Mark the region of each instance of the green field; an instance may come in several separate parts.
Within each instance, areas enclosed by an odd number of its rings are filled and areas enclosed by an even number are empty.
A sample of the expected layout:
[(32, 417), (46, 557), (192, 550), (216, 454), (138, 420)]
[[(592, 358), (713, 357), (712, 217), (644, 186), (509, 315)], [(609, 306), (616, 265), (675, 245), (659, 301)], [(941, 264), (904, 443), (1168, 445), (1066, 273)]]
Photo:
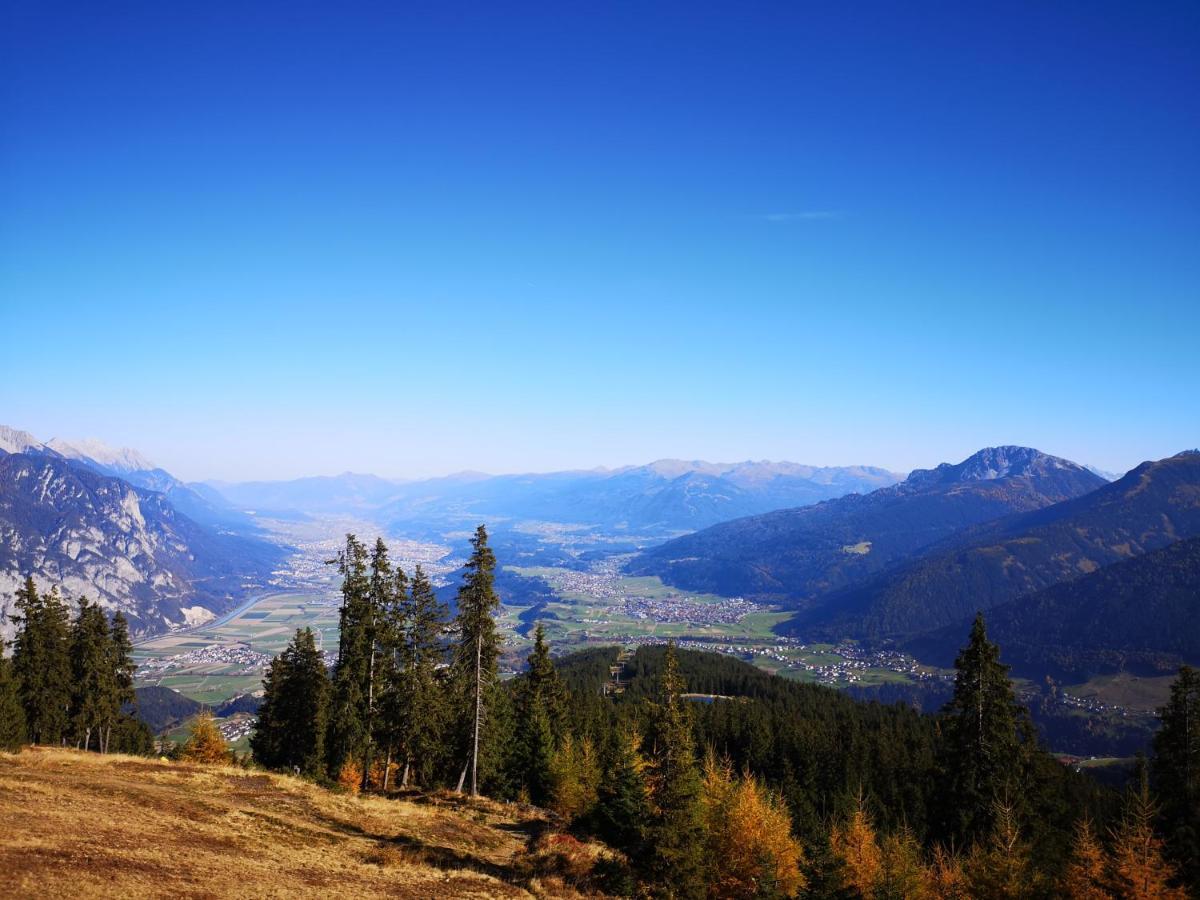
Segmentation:
[[(620, 597), (695, 607), (697, 620), (712, 616), (704, 608), (730, 602), (714, 595), (688, 592), (666, 586), (658, 578), (613, 576), (592, 584), (594, 591), (568, 589), (579, 585), (578, 574), (565, 569), (512, 567), (510, 571), (529, 577), (542, 577), (556, 590), (558, 600), (547, 603), (537, 616), (557, 654), (588, 646), (629, 644), (640, 638), (671, 638), (770, 651), (772, 656), (757, 652), (745, 657), (756, 666), (795, 680), (847, 684), (847, 678), (822, 676), (803, 666), (836, 667), (845, 662), (831, 644), (780, 647), (772, 628), (791, 613), (767, 608), (746, 613), (735, 621), (658, 621), (626, 614)], [(170, 666), (139, 673), (139, 685), (163, 685), (201, 702), (215, 705), (235, 695), (260, 690), (265, 657), (274, 657), (288, 644), (297, 628), (312, 627), (320, 647), (336, 648), (338, 610), (336, 594), (291, 593), (266, 596), (225, 623), (157, 637), (137, 644), (134, 655), (139, 664), (204, 650), (203, 658), (170, 661)], [(530, 608), (505, 606), (499, 611), (498, 624), (506, 639), (505, 672), (519, 670), (530, 642), (519, 634), (528, 621), (521, 618)], [(907, 675), (879, 667), (851, 671), (855, 684), (866, 685), (909, 681)], [(212, 659), (216, 654), (246, 649), (265, 656), (251, 663)]]
[(1082, 684), (1066, 686), (1065, 690), (1071, 694), (1086, 699), (1094, 699), (1106, 704), (1122, 706), (1134, 710), (1150, 712), (1165, 704), (1169, 698), (1170, 686), (1175, 679), (1175, 675), (1154, 676), (1137, 676), (1123, 671), (1117, 674), (1097, 676)]
[[(297, 628), (311, 627), (317, 635), (318, 646), (336, 647), (338, 608), (329, 596), (315, 594), (278, 594), (264, 597), (247, 610), (221, 625), (200, 627), (192, 630), (154, 638), (135, 644), (134, 659), (140, 663), (213, 647), (245, 648), (270, 656), (277, 655), (289, 642)], [(214, 661), (189, 661), (159, 672), (139, 676), (138, 685), (160, 685), (172, 688), (200, 702), (218, 703), (238, 694), (258, 690), (261, 686), (262, 671), (256, 668), (249, 672), (245, 664), (231, 664)]]
[[(736, 622), (714, 622), (658, 621), (626, 615), (617, 598), (574, 589), (570, 580), (579, 574), (567, 569), (544, 567), (510, 567), (506, 570), (522, 576), (543, 578), (554, 590), (559, 600), (548, 604), (538, 617), (544, 626), (549, 641), (568, 644), (602, 642), (619, 643), (631, 637), (647, 636), (735, 642), (749, 641), (760, 642), (774, 639), (773, 626), (791, 614), (774, 610), (762, 610), (748, 613)], [(667, 586), (657, 577), (614, 576), (605, 583), (606, 590), (628, 597), (651, 601), (675, 601), (698, 605), (699, 619), (705, 618), (701, 608), (727, 603), (728, 599), (713, 594), (697, 593)], [(514, 609), (502, 619), (502, 624), (516, 631), (519, 616), (525, 609)]]

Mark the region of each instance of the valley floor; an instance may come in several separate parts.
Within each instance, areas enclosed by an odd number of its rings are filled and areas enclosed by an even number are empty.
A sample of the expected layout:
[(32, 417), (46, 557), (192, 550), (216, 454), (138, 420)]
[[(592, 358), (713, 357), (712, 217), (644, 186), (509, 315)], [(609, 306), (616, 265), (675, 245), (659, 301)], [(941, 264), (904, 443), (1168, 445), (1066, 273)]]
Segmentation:
[(336, 793), (290, 777), (246, 770), (29, 747), (19, 754), (0, 754), (0, 897), (152, 897), (297, 896), (481, 897), (578, 896), (573, 889), (553, 878), (538, 879), (531, 841), (547, 824), (534, 810), (440, 796), (391, 799)]

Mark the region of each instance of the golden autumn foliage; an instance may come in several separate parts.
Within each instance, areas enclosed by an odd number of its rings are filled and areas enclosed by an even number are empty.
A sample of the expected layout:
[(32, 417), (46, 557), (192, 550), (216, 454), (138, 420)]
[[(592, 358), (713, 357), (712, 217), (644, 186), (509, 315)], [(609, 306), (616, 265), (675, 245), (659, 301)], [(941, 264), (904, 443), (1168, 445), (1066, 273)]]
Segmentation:
[(226, 763), (230, 761), (229, 747), (209, 711), (204, 709), (195, 719), (180, 753), (181, 758), (189, 761), (207, 763)]
[(927, 900), (935, 896), (930, 885), (929, 875), (923, 863), (920, 845), (909, 828), (903, 828), (896, 832), (885, 836), (881, 843), (880, 867), (875, 889), (876, 895), (882, 897), (901, 897), (907, 900)]
[(1108, 855), (1098, 839), (1090, 820), (1084, 817), (1077, 823), (1072, 848), (1071, 860), (1063, 877), (1062, 892), (1068, 900), (1111, 900), (1114, 896), (1108, 888), (1110, 861)]
[(938, 844), (934, 849), (932, 856), (926, 871), (931, 896), (940, 900), (964, 900), (968, 897), (966, 880), (961, 858)]
[(856, 891), (863, 897), (872, 897), (878, 880), (882, 863), (882, 852), (879, 846), (875, 830), (865, 807), (865, 801), (860, 794), (854, 814), (847, 823), (834, 825), (830, 838), (831, 849), (835, 857), (842, 863), (846, 885)]
[(337, 781), (339, 785), (351, 793), (356, 794), (360, 792), (362, 784), (362, 768), (355, 760), (347, 760), (343, 765), (339, 772)]
[(1143, 782), (1140, 790), (1130, 796), (1122, 823), (1114, 835), (1111, 857), (1111, 880), (1117, 896), (1131, 900), (1186, 900), (1187, 892), (1171, 885), (1177, 874), (1163, 854), (1163, 841), (1155, 834), (1153, 826), (1156, 810), (1150, 798), (1147, 785)]
[(551, 760), (552, 799), (551, 806), (559, 814), (569, 819), (575, 819), (596, 805), (601, 775), (598, 756), (592, 743), (587, 737), (577, 740), (568, 734)]
[(710, 751), (704, 765), (704, 807), (707, 827), (710, 871), (708, 893), (713, 898), (741, 898), (764, 894), (791, 896), (804, 888), (806, 883), (800, 868), (804, 858), (802, 847), (792, 836), (792, 823), (788, 812), (780, 799), (772, 794), (756, 779), (748, 774), (735, 780), (728, 762), (718, 762)]
[(987, 843), (974, 847), (967, 860), (965, 868), (971, 896), (996, 900), (1021, 900), (1038, 893), (1041, 877), (1032, 862), (1029, 846), (1020, 833), (1013, 804), (997, 800), (994, 806), (995, 823), (992, 834)]
[(397, 786), (400, 767), (396, 762), (390, 762), (385, 758), (372, 759), (369, 782), (369, 787), (376, 791), (384, 791)]
[(859, 896), (873, 900), (900, 898), (907, 900), (965, 900), (978, 897), (970, 889), (961, 859), (939, 845), (927, 860), (919, 842), (909, 828), (902, 828), (890, 834), (878, 836), (863, 798), (860, 794), (854, 812), (847, 822), (833, 826), (831, 833), (831, 851), (841, 864), (844, 886)]

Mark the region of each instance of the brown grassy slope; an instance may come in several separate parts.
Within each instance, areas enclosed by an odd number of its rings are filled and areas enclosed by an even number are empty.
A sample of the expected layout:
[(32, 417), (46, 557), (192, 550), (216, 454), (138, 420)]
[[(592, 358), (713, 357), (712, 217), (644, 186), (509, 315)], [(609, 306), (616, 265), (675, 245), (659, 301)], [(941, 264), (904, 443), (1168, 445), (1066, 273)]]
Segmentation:
[(294, 778), (235, 769), (32, 747), (19, 754), (0, 754), (0, 896), (220, 897), (319, 896), (463, 897), (514, 897), (575, 895), (557, 879), (536, 880), (527, 842), (544, 826), (544, 819), (499, 804), (432, 798), (418, 802), (334, 793)]

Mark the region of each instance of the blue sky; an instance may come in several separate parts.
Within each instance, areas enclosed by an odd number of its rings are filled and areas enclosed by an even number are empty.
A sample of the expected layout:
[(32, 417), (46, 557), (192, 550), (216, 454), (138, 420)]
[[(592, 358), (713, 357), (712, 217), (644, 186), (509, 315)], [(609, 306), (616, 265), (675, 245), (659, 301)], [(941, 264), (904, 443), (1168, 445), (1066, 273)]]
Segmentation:
[(0, 421), (45, 437), (89, 435), (136, 447), (182, 477), (259, 478), (358, 470), (393, 476), (619, 465), (667, 456), (876, 464), (902, 470), (962, 458), (982, 445), (1019, 442), (1117, 471), (1200, 443), (1200, 6), (1194, 3), (516, 4), (61, 4), (13, 0), (0, 27)]

